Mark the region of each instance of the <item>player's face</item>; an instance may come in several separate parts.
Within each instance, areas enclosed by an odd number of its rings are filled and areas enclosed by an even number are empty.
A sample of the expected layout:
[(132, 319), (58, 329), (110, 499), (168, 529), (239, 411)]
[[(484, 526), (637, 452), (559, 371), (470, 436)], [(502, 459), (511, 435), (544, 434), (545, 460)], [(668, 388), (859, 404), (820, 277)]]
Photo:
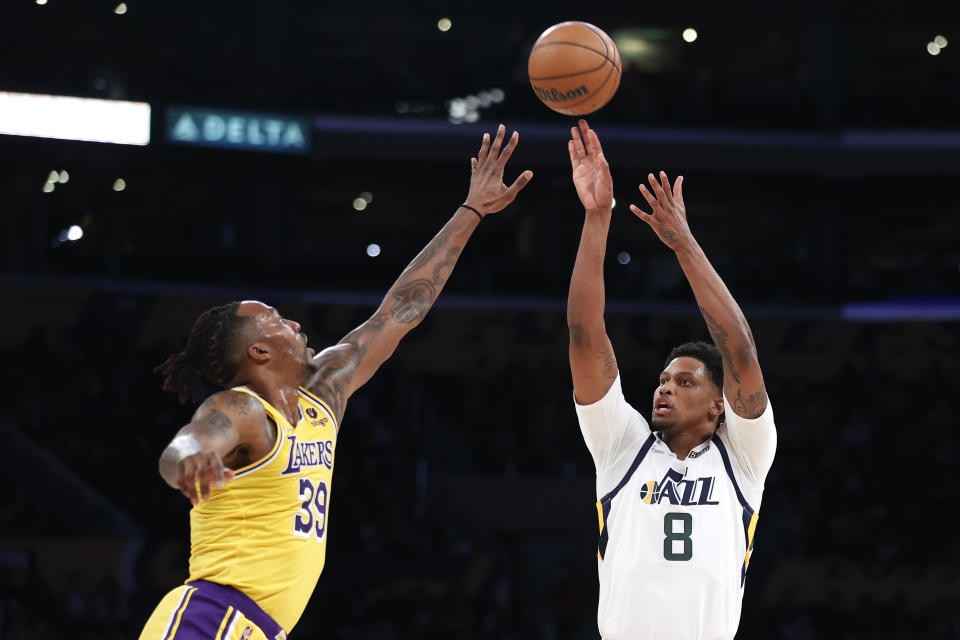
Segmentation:
[(711, 380), (705, 366), (700, 360), (690, 357), (678, 357), (671, 361), (659, 377), (659, 383), (653, 394), (652, 426), (657, 430), (667, 431), (688, 426), (698, 426), (705, 420), (712, 420), (716, 417), (711, 412), (722, 393)]
[(305, 365), (314, 356), (314, 349), (307, 347), (307, 335), (301, 332), (301, 325), (295, 321), (283, 318), (277, 309), (258, 301), (243, 301), (238, 310), (238, 314), (252, 317), (255, 321), (262, 340), (272, 347), (274, 357), (289, 358)]

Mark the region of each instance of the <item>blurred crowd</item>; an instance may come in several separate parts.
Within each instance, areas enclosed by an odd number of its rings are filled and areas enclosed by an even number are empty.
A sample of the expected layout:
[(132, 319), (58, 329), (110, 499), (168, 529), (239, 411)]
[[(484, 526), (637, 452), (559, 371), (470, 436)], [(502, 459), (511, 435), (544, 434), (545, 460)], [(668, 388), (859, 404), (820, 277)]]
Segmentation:
[[(563, 314), (552, 311), (437, 309), (348, 406), (337, 451), (327, 567), (295, 635), (301, 637), (364, 638), (596, 638), (596, 581), (592, 462), (581, 440), (572, 405)], [(864, 324), (763, 318), (752, 321), (778, 427), (778, 454), (767, 483), (741, 623), (740, 638), (960, 638), (960, 589), (953, 570), (960, 557), (950, 509), (957, 452), (949, 436), (954, 420), (949, 392), (960, 387), (960, 327), (955, 323)], [(133, 637), (163, 593), (185, 578), (188, 549), (187, 501), (161, 481), (156, 470), (157, 455), (192, 411), (159, 390), (160, 380), (151, 370), (177, 342), (134, 349), (123, 336), (138, 334), (158, 305), (143, 298), (140, 326), (119, 326), (110, 296), (96, 296), (72, 325), (37, 329), (4, 350), (6, 398), (0, 412), (8, 442), (21, 437), (32, 446), (10, 468), (32, 470), (9, 481), (2, 506), (0, 640)], [(628, 400), (646, 414), (656, 376), (670, 344), (707, 336), (698, 317), (652, 317), (613, 313), (607, 319)], [(337, 323), (343, 332), (363, 319), (366, 309), (312, 308), (302, 321), (306, 332), (326, 336)], [(51, 493), (39, 480), (47, 476), (75, 486)], [(536, 504), (555, 504), (564, 511), (553, 516)]]

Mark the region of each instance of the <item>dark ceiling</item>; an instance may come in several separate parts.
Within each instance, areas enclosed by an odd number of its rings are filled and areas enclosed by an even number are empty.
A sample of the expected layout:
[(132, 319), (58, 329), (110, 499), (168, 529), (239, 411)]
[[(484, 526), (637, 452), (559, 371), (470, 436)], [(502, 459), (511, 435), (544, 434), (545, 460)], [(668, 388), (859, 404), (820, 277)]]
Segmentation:
[[(579, 231), (579, 207), (568, 181), (565, 132), (572, 119), (552, 113), (536, 99), (526, 79), (526, 59), (533, 42), (545, 28), (564, 19), (587, 19), (618, 38), (644, 38), (655, 54), (626, 62), (619, 93), (590, 119), (608, 142), (620, 200), (634, 200), (635, 185), (648, 170), (687, 174), (692, 226), (725, 273), (756, 303), (836, 304), (855, 299), (957, 295), (960, 225), (953, 183), (960, 166), (956, 132), (960, 127), (960, 28), (953, 2), (906, 9), (874, 3), (615, 3), (531, 5), (358, 3), (354, 5), (127, 2), (125, 14), (114, 13), (119, 2), (15, 1), (0, 8), (0, 90), (150, 101), (153, 107), (153, 141), (145, 148), (0, 137), (0, 231), (14, 240), (0, 263), (6, 278), (88, 276), (135, 281), (206, 282), (213, 286), (249, 283), (294, 288), (381, 290), (461, 200), (467, 183), (466, 162), (484, 131), (502, 121), (521, 130), (521, 143), (508, 172), (534, 168), (535, 180), (501, 219), (485, 223), (476, 251), (496, 258), (465, 260), (460, 286), (467, 292), (563, 297)], [(278, 112), (316, 118), (314, 149), (308, 157), (175, 147), (163, 141), (164, 109), (170, 105)], [(616, 265), (612, 292), (627, 299), (689, 296), (666, 254), (643, 225), (624, 214), (617, 218), (611, 250), (632, 252), (632, 263)], [(495, 88), (503, 90), (505, 100), (481, 110), (478, 124), (448, 124), (449, 100)], [(40, 192), (49, 170), (69, 169), (72, 180), (51, 195)], [(57, 244), (58, 233), (71, 224), (83, 225), (86, 237), (74, 245)], [(361, 215), (349, 205), (362, 190), (376, 197)], [(924, 45), (938, 34), (953, 40), (936, 57)], [(383, 255), (372, 261), (363, 250), (372, 241), (383, 245)], [(696, 27), (699, 38), (688, 45), (680, 36), (685, 27)], [(338, 264), (335, 278), (327, 267), (316, 268), (319, 243), (325, 264)], [(921, 129), (925, 138), (882, 138)], [(109, 187), (118, 176), (130, 185), (122, 194)], [(436, 29), (441, 16), (453, 21), (447, 33)]]

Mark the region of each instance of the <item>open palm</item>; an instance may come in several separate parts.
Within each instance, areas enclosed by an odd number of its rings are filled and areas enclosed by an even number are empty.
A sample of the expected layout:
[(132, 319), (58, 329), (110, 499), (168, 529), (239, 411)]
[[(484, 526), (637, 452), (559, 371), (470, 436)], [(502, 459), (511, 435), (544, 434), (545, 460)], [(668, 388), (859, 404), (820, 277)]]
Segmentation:
[(609, 166), (603, 154), (598, 136), (589, 126), (585, 120), (580, 119), (577, 127), (571, 128), (571, 139), (568, 143), (574, 184), (582, 204), (587, 211), (598, 209), (608, 209), (612, 207), (613, 196), (612, 179)]

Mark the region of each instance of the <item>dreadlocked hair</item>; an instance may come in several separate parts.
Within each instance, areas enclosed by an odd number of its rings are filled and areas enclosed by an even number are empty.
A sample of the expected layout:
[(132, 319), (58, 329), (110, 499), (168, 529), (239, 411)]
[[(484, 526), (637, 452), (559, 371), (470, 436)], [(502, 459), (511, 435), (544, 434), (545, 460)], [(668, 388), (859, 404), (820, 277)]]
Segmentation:
[(164, 363), (157, 367), (154, 371), (164, 376), (163, 390), (177, 393), (181, 403), (199, 403), (216, 390), (226, 388), (237, 373), (240, 361), (236, 353), (237, 338), (248, 318), (236, 315), (240, 302), (233, 302), (209, 309), (199, 316), (191, 329), (186, 346), (183, 351), (169, 356)]
[(702, 362), (706, 368), (710, 379), (719, 389), (723, 390), (723, 368), (721, 355), (717, 347), (712, 344), (701, 341), (694, 341), (681, 344), (673, 348), (667, 357), (664, 365), (665, 369), (672, 360), (678, 357), (692, 357)]

